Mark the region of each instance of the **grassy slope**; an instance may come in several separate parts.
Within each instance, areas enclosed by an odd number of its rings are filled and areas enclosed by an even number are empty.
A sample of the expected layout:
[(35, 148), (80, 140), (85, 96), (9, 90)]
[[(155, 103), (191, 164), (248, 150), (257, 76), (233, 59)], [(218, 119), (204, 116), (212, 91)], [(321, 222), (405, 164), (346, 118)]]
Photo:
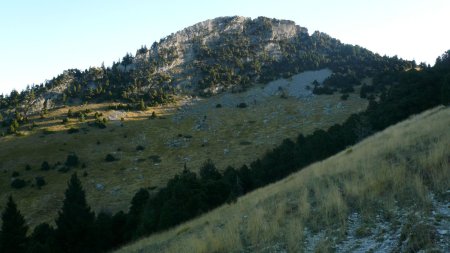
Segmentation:
[[(440, 247), (442, 252), (448, 250), (449, 238), (436, 233), (436, 227), (448, 225), (449, 217), (431, 215), (437, 210), (436, 203), (442, 203), (449, 216), (450, 163), (450, 109), (441, 107), (423, 113), (389, 128), (338, 154), (324, 161), (316, 163), (297, 173), (281, 181), (255, 191), (239, 199), (235, 204), (223, 206), (216, 210), (161, 234), (153, 235), (123, 248), (117, 252), (287, 252), (367, 251), (371, 248), (378, 252), (389, 251), (396, 247), (402, 251), (413, 248), (417, 245), (427, 248)], [(432, 227), (427, 226), (427, 222), (432, 222)]]
[[(121, 113), (118, 118), (125, 116), (124, 126), (120, 127), (120, 121), (109, 121), (107, 129), (97, 129), (71, 119), (68, 125), (61, 124), (62, 117), (66, 115), (69, 108), (74, 112), (88, 109), (101, 112), (107, 117), (118, 112), (107, 110), (108, 104), (66, 107), (50, 112), (46, 119), (35, 118), (38, 127), (22, 136), (9, 136), (0, 140), (0, 210), (3, 210), (4, 201), (9, 194), (13, 195), (28, 223), (32, 226), (44, 221), (52, 222), (61, 206), (68, 179), (71, 173), (61, 173), (53, 170), (45, 172), (38, 169), (44, 160), (53, 164), (59, 161), (63, 163), (70, 152), (75, 152), (87, 167), (88, 176), (82, 179), (89, 203), (95, 211), (106, 209), (111, 211), (126, 210), (132, 197), (140, 187), (162, 187), (168, 180), (181, 171), (185, 162), (194, 172), (206, 159), (211, 158), (221, 170), (228, 165), (240, 166), (262, 156), (265, 151), (280, 143), (283, 138), (296, 137), (298, 133), (309, 134), (316, 128), (327, 128), (333, 124), (343, 122), (350, 114), (365, 109), (368, 101), (358, 98), (357, 94), (352, 94), (348, 101), (341, 101), (339, 94), (299, 100), (295, 98), (282, 99), (278, 96), (269, 97), (244, 109), (235, 108), (236, 101), (244, 101), (249, 93), (232, 94), (234, 102), (217, 109), (215, 105), (224, 101), (220, 96), (198, 101), (190, 106), (182, 106), (182, 102), (166, 107), (151, 108), (145, 112)], [(44, 176), (48, 184), (39, 190), (29, 185), (23, 189), (15, 190), (10, 187), (12, 171), (18, 171), (23, 179), (33, 181), (36, 176)], [(120, 161), (108, 163), (103, 160), (109, 152), (119, 157)], [(195, 126), (205, 118), (208, 130), (196, 130)], [(159, 115), (163, 115), (165, 119), (148, 120), (153, 110)], [(78, 127), (82, 129), (79, 133), (67, 134), (67, 128)], [(176, 141), (181, 143), (183, 147), (171, 148), (166, 143)], [(159, 155), (163, 161), (155, 164), (148, 156)], [(191, 139), (179, 138), (177, 134), (192, 135)], [(145, 146), (145, 151), (135, 151), (138, 145)], [(103, 190), (96, 190), (97, 183), (106, 186)], [(43, 134), (44, 129), (57, 132), (53, 134)], [(25, 164), (31, 165), (32, 171), (25, 171)], [(80, 176), (84, 170), (77, 168)], [(207, 141), (206, 145), (202, 148), (203, 141)], [(94, 116), (91, 112), (89, 120)]]

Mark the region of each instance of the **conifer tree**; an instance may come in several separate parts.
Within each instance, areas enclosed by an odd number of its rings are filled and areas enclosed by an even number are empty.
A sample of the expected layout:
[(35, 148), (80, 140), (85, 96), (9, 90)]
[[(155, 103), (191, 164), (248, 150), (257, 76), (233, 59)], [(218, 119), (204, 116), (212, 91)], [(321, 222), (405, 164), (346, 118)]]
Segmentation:
[(10, 196), (7, 203), (6, 207), (2, 214), (2, 225), (0, 233), (0, 252), (17, 253), (25, 252), (27, 243), (27, 239), (26, 235), (28, 228), (25, 223), (24, 219), (17, 207), (11, 196)]
[(62, 208), (56, 221), (57, 228), (56, 231), (56, 238), (59, 249), (62, 252), (90, 252), (95, 242), (92, 236), (94, 225), (95, 215), (87, 204), (85, 197), (85, 193), (80, 182), (75, 172), (70, 179), (68, 184), (68, 188), (65, 193), (65, 197)]
[(131, 201), (131, 205), (127, 219), (126, 230), (125, 238), (129, 240), (134, 238), (138, 236), (136, 232), (136, 228), (138, 227), (141, 216), (142, 213), (146, 204), (150, 197), (149, 192), (145, 189), (141, 188), (135, 195)]
[(40, 225), (36, 226), (34, 230), (29, 239), (29, 244), (27, 253), (37, 253), (56, 252), (56, 249), (53, 247), (55, 246), (54, 235), (55, 229), (46, 223), (41, 223)]

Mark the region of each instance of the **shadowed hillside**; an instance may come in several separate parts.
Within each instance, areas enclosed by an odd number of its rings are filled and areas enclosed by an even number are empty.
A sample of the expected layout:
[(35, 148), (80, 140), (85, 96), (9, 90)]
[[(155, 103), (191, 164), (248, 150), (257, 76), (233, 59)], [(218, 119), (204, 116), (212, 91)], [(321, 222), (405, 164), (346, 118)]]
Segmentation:
[(283, 180), (253, 192), (241, 198), (234, 204), (224, 206), (197, 219), (179, 226), (171, 230), (139, 241), (116, 252), (295, 252), (308, 251), (326, 252), (373, 251), (377, 252), (396, 251), (416, 251), (420, 249), (448, 251), (450, 243), (447, 235), (450, 217), (449, 201), (450, 177), (450, 135), (447, 129), (450, 124), (450, 108), (439, 107), (421, 114), (391, 127), (344, 151), (322, 162), (318, 162)]

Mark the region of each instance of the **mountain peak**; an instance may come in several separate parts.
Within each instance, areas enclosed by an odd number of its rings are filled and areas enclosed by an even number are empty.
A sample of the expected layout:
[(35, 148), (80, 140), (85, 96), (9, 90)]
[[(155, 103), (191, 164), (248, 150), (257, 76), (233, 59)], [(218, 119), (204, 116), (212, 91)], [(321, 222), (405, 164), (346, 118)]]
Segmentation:
[(83, 101), (103, 101), (118, 100), (131, 103), (144, 99), (154, 103), (161, 103), (163, 99), (158, 94), (184, 94), (208, 96), (226, 91), (241, 92), (258, 83), (265, 83), (280, 78), (287, 78), (304, 71), (328, 68), (335, 73), (346, 76), (349, 72), (352, 76), (345, 79), (356, 80), (376, 74), (390, 66), (400, 69), (410, 67), (411, 63), (395, 58), (383, 58), (363, 48), (344, 44), (328, 35), (316, 32), (310, 36), (307, 29), (296, 24), (292, 21), (263, 17), (251, 18), (239, 16), (230, 16), (206, 20), (169, 35), (158, 42), (154, 42), (150, 48), (143, 47), (137, 51), (135, 56), (128, 54), (119, 62), (110, 67), (92, 68), (84, 72), (75, 69), (52, 79), (35, 92), (37, 101), (29, 112), (40, 111), (46, 105), (64, 104), (66, 100)]

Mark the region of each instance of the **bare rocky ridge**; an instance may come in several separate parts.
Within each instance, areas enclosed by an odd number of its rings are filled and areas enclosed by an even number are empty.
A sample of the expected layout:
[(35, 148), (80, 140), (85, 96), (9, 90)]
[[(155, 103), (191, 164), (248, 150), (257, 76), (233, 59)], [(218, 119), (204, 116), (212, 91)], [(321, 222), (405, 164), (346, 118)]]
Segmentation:
[[(200, 77), (198, 70), (198, 63), (201, 59), (198, 54), (198, 48), (204, 46), (212, 50), (230, 42), (226, 38), (237, 34), (245, 36), (249, 40), (252, 50), (256, 50), (255, 55), (262, 57), (269, 56), (277, 61), (283, 58), (280, 43), (288, 41), (298, 37), (302, 34), (308, 36), (308, 32), (306, 28), (296, 25), (293, 21), (272, 19), (261, 17), (254, 19), (238, 16), (232, 17), (221, 17), (200, 22), (168, 36), (153, 44), (148, 51), (137, 50), (132, 64), (119, 64), (118, 69), (123, 72), (136, 71), (147, 71), (149, 61), (155, 61), (157, 66), (155, 72), (171, 76), (173, 84), (180, 92), (192, 94)], [(37, 113), (43, 109), (46, 100), (47, 109), (55, 108), (60, 102), (64, 93), (73, 81), (73, 74), (69, 71), (65, 71), (62, 75), (63, 79), (57, 87), (52, 88), (43, 95), (35, 99), (29, 113)], [(214, 94), (221, 91), (225, 88), (218, 84), (211, 90)], [(97, 85), (95, 79), (89, 83), (89, 88), (95, 89)], [(254, 61), (254, 58), (246, 58), (242, 61), (249, 62)]]
[[(252, 44), (264, 44), (269, 54), (280, 54), (277, 42), (281, 40), (290, 39), (302, 33), (308, 33), (307, 29), (296, 25), (293, 21), (270, 19), (262, 17), (252, 20), (252, 19), (239, 16), (233, 17), (223, 17), (207, 20), (196, 24), (164, 38), (158, 43), (154, 43), (150, 51), (143, 53), (137, 52), (136, 59), (154, 58), (158, 58), (161, 51), (172, 49), (176, 50), (176, 54), (181, 58), (161, 70), (166, 70), (184, 63), (188, 63), (194, 60), (194, 54), (193, 49), (196, 44), (206, 45), (214, 47), (222, 42), (222, 36), (235, 33), (248, 34)], [(269, 29), (269, 33), (264, 34), (264, 41), (259, 40), (262, 37), (255, 34), (262, 25)], [(253, 26), (249, 26), (250, 22), (254, 22)]]
[[(283, 58), (280, 42), (285, 42), (298, 37), (302, 34), (307, 36), (308, 32), (306, 28), (296, 25), (293, 21), (272, 19), (261, 17), (254, 19), (238, 16), (232, 17), (222, 17), (208, 20), (201, 22), (161, 39), (159, 43), (154, 43), (149, 51), (143, 52), (137, 51), (134, 66), (142, 66), (144, 62), (152, 59), (171, 58), (156, 70), (162, 72), (175, 76), (176, 85), (186, 91), (195, 87), (195, 81), (198, 81), (198, 77), (193, 76), (199, 57), (197, 48), (203, 46), (213, 50), (225, 44), (229, 43), (225, 38), (238, 34), (242, 35), (248, 39), (252, 48), (256, 49), (256, 55), (262, 57), (267, 55), (278, 61)], [(256, 59), (246, 58), (242, 60), (248, 62)], [(221, 87), (217, 88), (215, 94)]]
[[(259, 17), (254, 19), (239, 16), (221, 17), (204, 21), (172, 34), (152, 44), (151, 48), (141, 47), (134, 55), (128, 54), (120, 61), (109, 66), (93, 67), (83, 71), (71, 69), (34, 89), (35, 97), (29, 101), (13, 105), (24, 114), (38, 113), (45, 109), (51, 109), (67, 103), (71, 104), (108, 102), (116, 101), (134, 104), (142, 100), (153, 105), (164, 103), (162, 96), (167, 95), (211, 96), (227, 91), (242, 92), (259, 83), (265, 84), (281, 78), (289, 78), (302, 72), (329, 69), (334, 73), (343, 76), (351, 76), (355, 82), (346, 84), (348, 86), (357, 85), (358, 81), (375, 75), (387, 69), (403, 70), (411, 67), (411, 62), (396, 58), (382, 57), (358, 46), (346, 45), (324, 33), (317, 31), (310, 35), (307, 29), (296, 24), (292, 21)], [(29, 110), (20, 110), (21, 107), (30, 107)], [(334, 88), (343, 92), (344, 87)], [(27, 90), (20, 97), (27, 97)]]

